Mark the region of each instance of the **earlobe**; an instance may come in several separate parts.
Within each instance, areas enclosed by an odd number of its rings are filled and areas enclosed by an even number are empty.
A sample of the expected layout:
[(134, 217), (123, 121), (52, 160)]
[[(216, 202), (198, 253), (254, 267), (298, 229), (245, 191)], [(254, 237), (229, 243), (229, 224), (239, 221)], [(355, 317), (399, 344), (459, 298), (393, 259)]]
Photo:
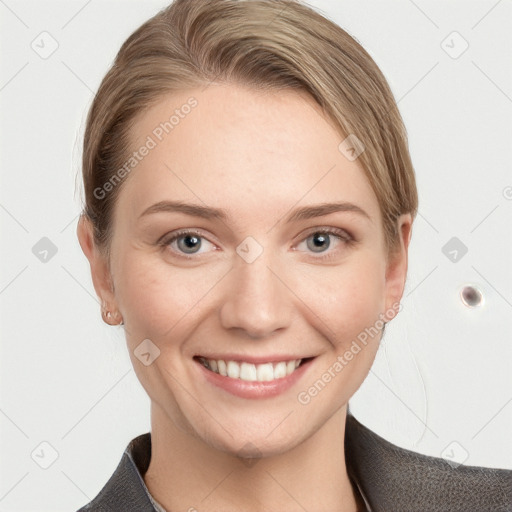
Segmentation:
[(117, 305), (113, 291), (112, 280), (107, 259), (97, 246), (94, 240), (93, 233), (93, 226), (90, 220), (86, 216), (81, 215), (78, 222), (77, 229), (77, 235), (81, 248), (88, 260), (90, 265), (92, 281), (96, 292), (100, 300), (103, 320), (110, 324), (110, 318), (106, 316), (106, 311), (117, 311)]

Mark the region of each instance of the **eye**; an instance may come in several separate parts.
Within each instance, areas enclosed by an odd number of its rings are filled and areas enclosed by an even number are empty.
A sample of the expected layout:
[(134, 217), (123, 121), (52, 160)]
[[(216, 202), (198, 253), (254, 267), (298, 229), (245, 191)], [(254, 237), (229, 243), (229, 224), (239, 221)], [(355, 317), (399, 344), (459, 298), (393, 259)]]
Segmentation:
[[(192, 255), (200, 254), (204, 252), (207, 252), (208, 244), (215, 248), (215, 245), (210, 242), (199, 232), (190, 230), (183, 230), (178, 232), (173, 233), (159, 241), (158, 244), (166, 248), (170, 247), (172, 251), (176, 253), (180, 256), (188, 257)], [(205, 247), (206, 247), (205, 251), (200, 250)]]
[(314, 252), (322, 252), (327, 249), (328, 249), (331, 243), (330, 239), (331, 235), (327, 233), (321, 232), (317, 232), (311, 235), (306, 238), (306, 246)]
[[(345, 246), (349, 246), (355, 242), (354, 238), (345, 231), (337, 228), (328, 227), (330, 228), (317, 228), (313, 231), (296, 246), (300, 249), (301, 244), (306, 243), (306, 252), (312, 252), (320, 255), (319, 258), (329, 258), (335, 256)], [(156, 243), (166, 249), (169, 249), (179, 257), (190, 258), (203, 253), (208, 252), (208, 245), (216, 251), (216, 246), (205, 238), (202, 233), (194, 230), (181, 230), (164, 237)]]
[[(349, 245), (355, 241), (346, 231), (335, 228), (315, 228), (297, 247), (299, 248), (304, 242), (308, 251), (321, 254), (328, 253), (326, 257), (331, 256), (333, 252), (335, 253), (343, 247), (343, 245)], [(332, 251), (328, 251), (331, 247)]]

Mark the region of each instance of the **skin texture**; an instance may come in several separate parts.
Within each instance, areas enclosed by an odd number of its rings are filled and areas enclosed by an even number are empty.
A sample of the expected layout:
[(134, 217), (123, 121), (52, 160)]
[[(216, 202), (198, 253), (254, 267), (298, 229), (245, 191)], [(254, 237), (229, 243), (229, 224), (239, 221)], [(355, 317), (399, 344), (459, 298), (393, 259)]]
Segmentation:
[[(398, 219), (402, 246), (393, 258), (386, 257), (380, 207), (357, 159), (351, 162), (337, 148), (344, 138), (325, 117), (311, 98), (295, 91), (264, 92), (233, 84), (211, 84), (205, 89), (195, 89), (169, 95), (138, 118), (132, 134), (134, 150), (140, 147), (155, 128), (193, 95), (199, 104), (172, 129), (127, 176), (116, 205), (110, 265), (93, 244), (90, 224), (83, 218), (78, 225), (79, 242), (91, 265), (92, 278), (98, 297), (124, 320), (128, 348), (136, 374), (151, 400), (152, 459), (144, 480), (157, 501), (168, 510), (231, 511), (353, 511), (363, 509), (345, 471), (344, 440), (346, 404), (368, 374), (378, 348), (381, 334), (374, 336), (308, 404), (299, 403), (298, 394), (307, 389), (350, 348), (352, 342), (401, 300), (407, 271), (407, 251), (411, 233), (411, 215), (405, 214)], [(207, 382), (192, 356), (213, 353), (217, 354), (315, 356), (308, 369), (290, 390), (271, 398), (250, 399), (237, 397)], [(160, 212), (138, 218), (146, 208), (165, 199), (225, 209), (228, 219), (202, 218), (174, 212)], [(351, 201), (366, 211), (370, 219), (353, 212), (336, 212), (320, 217), (285, 222), (292, 209), (322, 202)], [(199, 230), (201, 246), (190, 249), (182, 238), (162, 247), (156, 242), (165, 235), (183, 228)], [(264, 251), (250, 264), (235, 251), (245, 237), (253, 237)], [(159, 348), (161, 354), (147, 367), (134, 354), (135, 349), (146, 338)], [(332, 234), (315, 249), (315, 230), (322, 227), (346, 231), (356, 242), (348, 243)], [(241, 449), (250, 446), (257, 456), (251, 463), (237, 456)]]

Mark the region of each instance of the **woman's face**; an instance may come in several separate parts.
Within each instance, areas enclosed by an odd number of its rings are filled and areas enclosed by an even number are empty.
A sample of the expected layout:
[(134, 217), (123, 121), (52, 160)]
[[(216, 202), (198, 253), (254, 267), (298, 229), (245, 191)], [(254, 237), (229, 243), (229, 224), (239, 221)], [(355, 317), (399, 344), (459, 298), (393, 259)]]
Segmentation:
[[(407, 264), (410, 216), (403, 216), (405, 238), (399, 258), (387, 262), (379, 205), (359, 163), (338, 149), (342, 138), (321, 114), (321, 110), (308, 96), (290, 91), (265, 93), (234, 85), (211, 85), (204, 90), (196, 89), (170, 95), (139, 117), (132, 133), (137, 162), (125, 179), (115, 209), (110, 268), (115, 292), (107, 297), (107, 286), (101, 289), (100, 262), (93, 268), (97, 290), (123, 316), (130, 354), (137, 375), (151, 399), (166, 420), (214, 448), (237, 454), (248, 443), (264, 455), (286, 452), (319, 430), (349, 399), (365, 379), (377, 351), (383, 319), (388, 321), (402, 294)], [(325, 207), (330, 203), (348, 203), (349, 208)], [(228, 377), (218, 374), (224, 367), (220, 360), (227, 364)], [(199, 358), (210, 360), (207, 369)], [(295, 370), (296, 359), (304, 362)]]

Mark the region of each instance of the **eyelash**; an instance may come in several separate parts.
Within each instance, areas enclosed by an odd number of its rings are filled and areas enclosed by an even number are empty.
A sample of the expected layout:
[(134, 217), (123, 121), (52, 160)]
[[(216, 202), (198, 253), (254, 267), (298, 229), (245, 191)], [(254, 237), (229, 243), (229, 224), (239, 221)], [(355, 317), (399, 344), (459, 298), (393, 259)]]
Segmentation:
[[(303, 238), (298, 242), (300, 243), (306, 240), (311, 236), (315, 234), (327, 234), (332, 235), (341, 242), (350, 247), (356, 243), (356, 240), (347, 232), (338, 228), (326, 227), (320, 227), (312, 230)], [(194, 230), (189, 230), (187, 229), (178, 231), (172, 234), (170, 238), (166, 236), (156, 243), (164, 249), (166, 249), (174, 241), (186, 235), (192, 235), (201, 238), (207, 239), (201, 232)], [(325, 254), (319, 253), (317, 254), (323, 254), (314, 259), (325, 260), (332, 259), (337, 251), (331, 251)], [(192, 259), (196, 259), (197, 256), (180, 253), (178, 257), (190, 260)]]

